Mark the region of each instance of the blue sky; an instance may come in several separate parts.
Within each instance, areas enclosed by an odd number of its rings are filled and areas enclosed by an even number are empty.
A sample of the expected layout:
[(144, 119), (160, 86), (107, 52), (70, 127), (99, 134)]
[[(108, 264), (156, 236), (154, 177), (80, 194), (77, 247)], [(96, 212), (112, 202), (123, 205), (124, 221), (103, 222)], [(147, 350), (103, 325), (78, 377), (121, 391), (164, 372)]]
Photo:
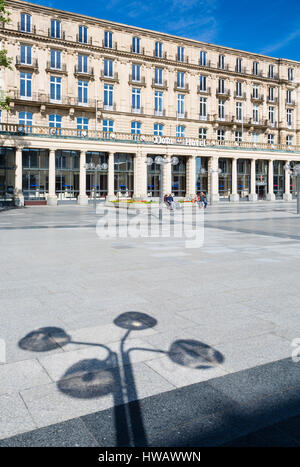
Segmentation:
[(147, 0), (143, 1), (131, 0), (127, 2), (123, 0), (109, 0), (103, 1), (87, 0), (83, 2), (78, 0), (30, 0), (34, 3), (132, 25), (164, 32), (212, 43), (273, 56), (287, 58), (300, 61), (300, 0), (249, 0)]

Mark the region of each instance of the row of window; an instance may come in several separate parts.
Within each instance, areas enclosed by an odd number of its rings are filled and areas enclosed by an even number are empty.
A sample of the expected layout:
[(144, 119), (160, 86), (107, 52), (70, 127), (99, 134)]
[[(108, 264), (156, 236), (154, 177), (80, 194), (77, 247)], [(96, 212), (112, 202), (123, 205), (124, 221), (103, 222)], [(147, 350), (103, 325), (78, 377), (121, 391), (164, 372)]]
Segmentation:
[[(51, 18), (49, 34), (52, 38), (60, 39), (63, 37), (62, 30), (61, 21)], [(32, 33), (32, 20), (31, 15), (25, 13), (21, 13), (20, 24), (20, 30), (24, 32)], [(78, 42), (86, 44), (88, 43), (88, 28), (85, 26), (79, 25), (77, 38)], [(139, 37), (134, 36), (132, 39), (131, 51), (138, 54), (142, 53), (141, 40)], [(110, 31), (105, 31), (103, 45), (107, 48), (113, 48), (113, 33)], [(163, 49), (163, 43), (157, 40), (155, 43), (154, 54), (156, 58), (164, 58)], [(184, 62), (188, 61), (185, 52), (185, 48), (182, 46), (178, 46), (177, 49), (176, 59), (180, 62)], [(207, 53), (206, 51), (200, 51), (199, 65), (204, 66), (208, 66), (209, 64)], [(218, 60), (218, 67), (221, 71), (227, 69), (225, 55), (219, 53)], [(242, 73), (244, 72), (243, 61), (241, 58), (236, 58), (235, 72)], [(260, 76), (260, 65), (258, 61), (254, 61), (252, 64), (252, 74), (256, 76)], [(268, 68), (268, 78), (275, 78), (275, 65), (270, 64)], [(288, 81), (294, 81), (294, 68), (288, 68)]]
[[(33, 126), (33, 113), (23, 111), (19, 113), (19, 124), (26, 126)], [(62, 117), (58, 114), (51, 114), (49, 117), (49, 128), (62, 128)], [(81, 117), (77, 117), (77, 130), (89, 130), (89, 125), (88, 118), (80, 116)], [(105, 119), (102, 123), (102, 132), (114, 132), (114, 120)], [(141, 134), (142, 125), (141, 122), (133, 121), (131, 124), (131, 134)], [(164, 125), (159, 123), (154, 123), (154, 135), (160, 136), (164, 136)], [(185, 127), (182, 125), (176, 125), (176, 137), (185, 137)], [(216, 133), (217, 139), (219, 141), (225, 141), (225, 129), (218, 129)], [(236, 142), (243, 142), (243, 131), (235, 131), (234, 133)], [(207, 128), (199, 128), (199, 139), (207, 139)], [(275, 144), (275, 134), (268, 134), (267, 137), (268, 144)], [(251, 139), (253, 143), (257, 143), (259, 140), (259, 134), (256, 132), (252, 132)], [(292, 135), (286, 135), (286, 144), (291, 145), (292, 143)]]
[[(20, 73), (20, 93), (21, 97), (30, 99), (32, 96), (32, 74), (28, 73)], [(50, 100), (60, 102), (62, 98), (62, 77), (50, 76)], [(114, 110), (114, 86), (111, 84), (104, 84), (104, 97), (103, 101), (105, 110)], [(88, 88), (89, 82), (78, 80), (78, 104), (88, 104)], [(140, 114), (142, 110), (141, 103), (141, 88), (132, 88), (132, 99), (131, 103), (132, 111)], [(154, 107), (155, 115), (159, 116), (163, 116), (163, 93), (160, 91), (154, 91)], [(177, 94), (177, 118), (185, 118), (185, 94)], [(226, 115), (226, 100), (218, 99), (218, 118), (225, 121)], [(207, 98), (200, 96), (200, 119), (207, 120)], [(243, 121), (243, 102), (236, 102), (236, 117), (237, 121)], [(260, 108), (258, 104), (253, 104), (253, 123), (259, 123), (260, 113)], [(269, 120), (271, 124), (275, 124), (275, 107), (270, 105), (268, 109), (269, 115)], [(292, 119), (293, 109), (286, 109), (286, 115), (288, 127), (292, 125)]]

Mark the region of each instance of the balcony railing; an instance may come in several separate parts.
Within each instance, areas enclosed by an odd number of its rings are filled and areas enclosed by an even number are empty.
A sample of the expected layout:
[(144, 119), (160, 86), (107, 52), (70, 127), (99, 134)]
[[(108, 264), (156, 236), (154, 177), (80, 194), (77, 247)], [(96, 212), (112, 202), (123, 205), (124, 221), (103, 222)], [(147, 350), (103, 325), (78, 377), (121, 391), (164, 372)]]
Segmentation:
[(106, 41), (102, 40), (102, 47), (109, 50), (117, 50), (117, 42), (113, 41), (112, 43), (112, 47), (110, 47), (106, 45), (105, 46), (105, 42)]
[(111, 105), (109, 104), (103, 104), (102, 109), (106, 111), (116, 111), (116, 105), (115, 103)]
[(21, 24), (19, 21), (17, 24), (17, 29), (19, 32), (23, 32), (29, 34), (36, 34), (36, 27), (35, 25), (31, 25), (31, 27), (30, 31), (25, 30), (27, 29), (23, 29), (21, 28)]
[(87, 40), (88, 41), (79, 40), (79, 35), (77, 32), (76, 37), (76, 42), (77, 42), (84, 45), (92, 45), (93, 41), (92, 42), (92, 37), (88, 37)]
[[(79, 139), (85, 139), (90, 138), (94, 140), (104, 140), (119, 141), (123, 143), (128, 143), (155, 144), (157, 147), (157, 137), (151, 134), (139, 134), (107, 132), (92, 130), (82, 130), (74, 128), (56, 128), (45, 126), (33, 125), (21, 125), (16, 123), (12, 124), (8, 123), (0, 123), (0, 134), (17, 137), (21, 137), (23, 141), (27, 138), (40, 137), (48, 137), (52, 139), (68, 138)], [(206, 139), (206, 140), (195, 138), (170, 136), (166, 136), (165, 139), (171, 140), (172, 145), (176, 144), (190, 146), (192, 139), (195, 144), (198, 140), (200, 146), (204, 145), (209, 148), (213, 148), (221, 145), (233, 149), (272, 151), (276, 150), (286, 153), (294, 151), (300, 153), (300, 146), (281, 144), (266, 143), (247, 141), (241, 141), (237, 142), (232, 139), (226, 139), (219, 141), (216, 139)], [(162, 144), (168, 144), (163, 141)]]
[(165, 116), (166, 114), (166, 110), (164, 109), (160, 110), (155, 110), (154, 113), (155, 116)]
[(146, 76), (140, 76), (140, 78), (138, 81), (137, 79), (133, 79), (131, 73), (129, 76), (129, 81), (127, 82), (131, 85), (144, 86), (146, 86), (145, 77)]
[(60, 35), (59, 36), (53, 35), (51, 34), (51, 30), (52, 29), (48, 28), (48, 36), (49, 38), (61, 40), (65, 40), (65, 31), (61, 31)]
[(30, 63), (27, 62), (29, 61), (21, 61), (21, 60), (20, 56), (16, 56), (16, 67), (19, 68), (25, 68), (38, 69), (38, 61), (36, 58), (32, 58)]
[(177, 53), (176, 55), (176, 61), (180, 63), (183, 63), (188, 64), (189, 62), (189, 58), (188, 56), (184, 56), (182, 60), (182, 57), (179, 57)]
[(49, 71), (51, 71), (65, 73), (67, 72), (67, 69), (66, 64), (60, 64), (60, 67), (55, 66), (51, 61), (48, 61), (47, 64), (46, 70)]
[(92, 67), (78, 67), (78, 65), (75, 65), (74, 68), (74, 74), (77, 75), (82, 75), (90, 77), (93, 77), (94, 75), (94, 68)]
[(139, 50), (140, 51), (134, 50), (133, 49), (132, 44), (130, 47), (130, 52), (141, 55), (145, 55), (145, 49), (144, 47), (140, 47)]
[(200, 58), (198, 60), (198, 65), (202, 67), (206, 67), (211, 68), (211, 62), (210, 60), (206, 60), (205, 64), (202, 64)]
[(275, 106), (278, 102), (278, 98), (276, 97), (271, 98), (270, 96), (267, 96), (267, 102), (271, 104), (275, 104)]
[(234, 94), (234, 98), (242, 100), (246, 100), (246, 92), (242, 92), (241, 94), (238, 94), (235, 90)]
[(168, 57), (167, 52), (163, 52), (161, 57), (157, 56), (155, 50), (153, 50), (153, 57), (160, 59), (167, 59)]
[(155, 81), (155, 79), (152, 79), (152, 87), (155, 87), (163, 89), (167, 89), (168, 87), (168, 85), (167, 80), (164, 80), (160, 83)]
[(144, 111), (143, 107), (131, 107), (131, 113), (138, 114), (144, 114)]
[(32, 93), (31, 97), (22, 96), (20, 91), (10, 91), (9, 95), (12, 101), (18, 100), (22, 101), (25, 100), (27, 104), (36, 105), (34, 106), (39, 106), (47, 104), (58, 106), (60, 105), (69, 107), (80, 106), (92, 108), (95, 108), (96, 104), (96, 99), (88, 99), (87, 102), (80, 102), (78, 98), (79, 97), (63, 96), (59, 99), (53, 99), (50, 94), (42, 93)]
[(230, 97), (230, 90), (226, 90), (222, 91), (218, 89), (216, 91), (216, 96), (220, 98), (227, 99)]
[(287, 100), (286, 98), (286, 105), (291, 106), (295, 106), (296, 105), (296, 101), (294, 100)]
[(179, 92), (189, 92), (189, 87), (188, 83), (185, 83), (184, 86), (179, 86), (176, 80), (174, 83), (174, 91)]
[(256, 94), (258, 95), (256, 95), (252, 93), (251, 96), (251, 101), (263, 103), (261, 102), (264, 102), (264, 96), (262, 95)]
[(115, 81), (119, 81), (118, 72), (114, 72), (112, 75), (108, 75), (104, 73), (104, 69), (103, 71), (102, 69), (100, 79), (104, 80)]
[(210, 97), (211, 93), (211, 89), (210, 87), (206, 87), (206, 89), (200, 89), (200, 85), (198, 85), (197, 88), (197, 93), (200, 94), (209, 95)]

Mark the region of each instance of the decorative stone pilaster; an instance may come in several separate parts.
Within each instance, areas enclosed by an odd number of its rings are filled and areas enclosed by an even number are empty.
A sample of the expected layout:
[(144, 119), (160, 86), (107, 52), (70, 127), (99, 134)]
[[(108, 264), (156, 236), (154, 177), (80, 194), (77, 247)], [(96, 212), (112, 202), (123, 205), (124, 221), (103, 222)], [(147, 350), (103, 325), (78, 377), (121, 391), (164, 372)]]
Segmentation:
[(15, 204), (18, 206), (24, 206), (24, 196), (22, 190), (22, 148), (16, 148), (15, 157), (16, 168), (15, 169), (15, 187), (14, 194)]
[(269, 160), (268, 163), (268, 191), (266, 199), (269, 201), (275, 201), (274, 188), (273, 166), (273, 160)]
[(196, 157), (194, 156), (189, 156), (187, 160), (187, 167), (186, 179), (187, 177), (186, 184), (186, 195), (189, 197), (194, 198), (196, 195)]
[(85, 151), (80, 151), (80, 191), (78, 199), (78, 204), (82, 206), (87, 206), (88, 204), (88, 197), (86, 193), (86, 165), (85, 167), (86, 161), (86, 155)]
[(108, 191), (107, 200), (113, 200), (117, 197), (115, 197), (114, 188), (114, 153), (110, 152), (108, 156)]
[[(218, 160), (218, 156), (212, 156), (209, 160), (208, 164), (209, 182), (209, 199), (211, 203), (212, 204), (219, 201), (219, 195), (218, 190), (219, 182), (219, 178), (218, 167), (219, 169)], [(211, 168), (212, 172), (210, 174), (210, 170)]]
[[(292, 195), (290, 191), (290, 176), (291, 178), (290, 172), (289, 170), (285, 170), (285, 190), (283, 196), (283, 200), (286, 201), (291, 201), (292, 199)], [(285, 164), (287, 164), (291, 161), (286, 161)]]
[(55, 187), (56, 181), (56, 177), (55, 168), (56, 170), (55, 163), (55, 150), (50, 148), (49, 153), (49, 190), (47, 200), (47, 204), (50, 205), (57, 205), (57, 199)]
[(237, 192), (237, 160), (238, 159), (234, 158), (232, 160), (232, 188), (230, 196), (230, 201), (233, 202), (239, 202), (239, 196)]
[(258, 198), (257, 196), (256, 189), (256, 161), (255, 159), (251, 159), (251, 167), (250, 184), (250, 188), (249, 201), (256, 202)]

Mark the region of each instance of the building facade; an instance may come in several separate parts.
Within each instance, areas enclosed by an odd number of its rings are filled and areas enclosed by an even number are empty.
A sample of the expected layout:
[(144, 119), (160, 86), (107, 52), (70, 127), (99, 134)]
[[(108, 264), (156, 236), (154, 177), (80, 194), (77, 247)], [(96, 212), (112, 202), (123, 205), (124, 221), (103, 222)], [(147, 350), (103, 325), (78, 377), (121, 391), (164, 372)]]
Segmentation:
[[(10, 97), (10, 112), (2, 111), (0, 129), (0, 201), (13, 197), (21, 202), (46, 202), (50, 204), (77, 202), (84, 205), (92, 198), (132, 197), (138, 199), (155, 198), (159, 196), (161, 182), (165, 193), (172, 193), (177, 197), (191, 197), (202, 190), (215, 200), (290, 200), (296, 193), (296, 182), (284, 168), (286, 163), (300, 161), (300, 123), (299, 104), (300, 62), (274, 58), (84, 16), (20, 1), (7, 0), (6, 5), (11, 14), (11, 21), (0, 29), (1, 46), (13, 59), (13, 69), (1, 70), (2, 87)], [(179, 157), (179, 165), (165, 165), (162, 181), (157, 164), (147, 165), (147, 156)], [(85, 164), (93, 162), (95, 166), (106, 162), (108, 168), (97, 172)]]

